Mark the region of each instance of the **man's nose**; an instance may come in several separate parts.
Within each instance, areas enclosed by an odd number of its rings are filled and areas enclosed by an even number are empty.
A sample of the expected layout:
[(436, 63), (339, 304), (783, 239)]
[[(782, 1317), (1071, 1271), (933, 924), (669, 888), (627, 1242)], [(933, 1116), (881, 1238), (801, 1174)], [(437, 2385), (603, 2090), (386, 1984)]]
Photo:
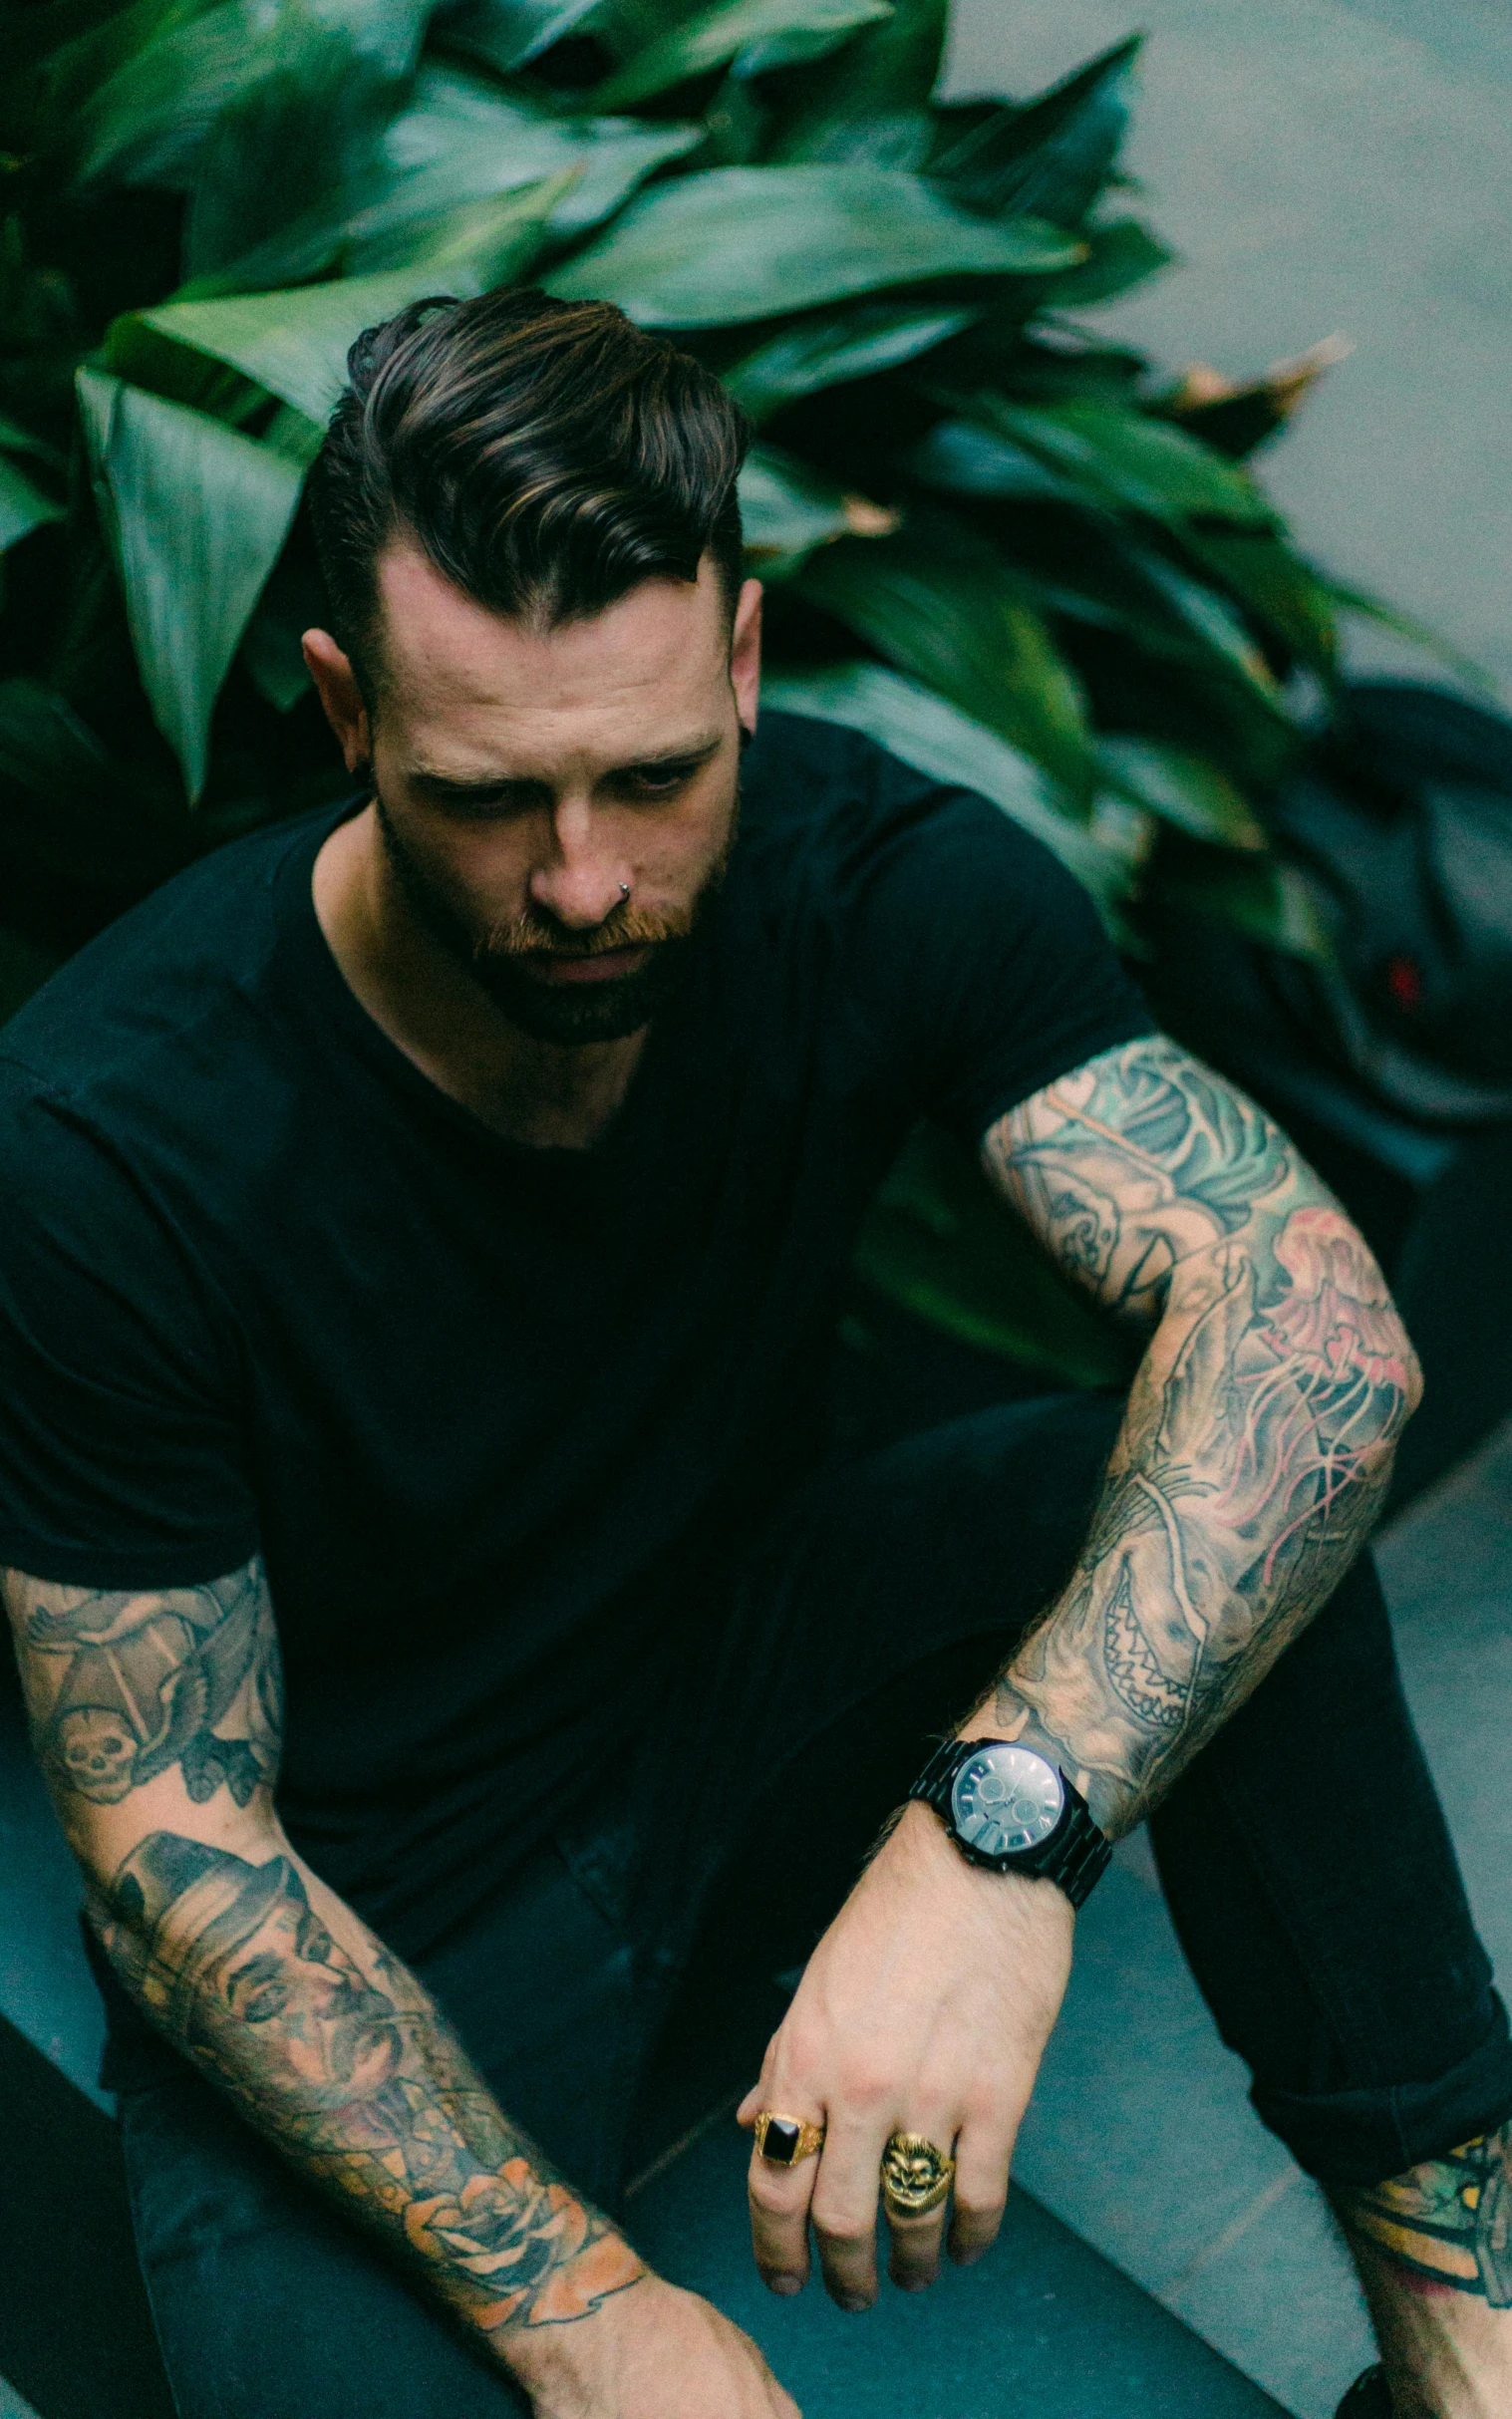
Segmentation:
[(567, 929), (591, 929), (603, 923), (625, 897), (631, 876), (601, 819), (585, 805), (566, 801), (551, 815), (551, 852), (533, 869), (528, 885), (531, 901)]

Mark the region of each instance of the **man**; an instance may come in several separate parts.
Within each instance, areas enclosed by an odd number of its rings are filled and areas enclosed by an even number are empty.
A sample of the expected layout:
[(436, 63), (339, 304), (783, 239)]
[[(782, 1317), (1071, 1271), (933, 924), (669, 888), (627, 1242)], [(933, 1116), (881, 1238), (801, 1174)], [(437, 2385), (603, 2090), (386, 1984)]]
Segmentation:
[[(994, 2239), (1020, 2119), (1066, 1980), (1073, 1915), (1118, 1836), (1149, 1814), (1174, 1916), (1225, 2036), (1250, 2059), (1260, 2111), (1332, 2192), (1372, 2301), (1397, 2413), (1466, 2419), (1512, 2408), (1504, 2208), (1512, 2055), (1359, 1553), (1418, 1385), (1410, 1349), (1361, 1238), (1261, 1112), (1153, 1032), (1074, 884), (994, 810), (816, 723), (757, 718), (759, 588), (740, 578), (739, 416), (701, 367), (607, 309), (518, 294), (413, 310), (362, 340), (311, 490), (333, 614), (306, 654), (362, 802), (259, 834), (183, 875), (80, 955), (4, 1038), (0, 1551), (37, 1743), (86, 1878), (144, 2268), (183, 2419), (424, 2419), (528, 2406), (555, 2419), (775, 2419), (795, 2407), (739, 2329), (644, 2267), (616, 2219), (635, 2091), (696, 1933), (754, 1840), (843, 1869), (906, 1802), (822, 1935), (747, 2104), (756, 2260), (775, 2291), (803, 2285), (811, 2241), (843, 2306), (874, 2299), (879, 2183), (897, 2282), (915, 2288)], [(1077, 1396), (976, 1416), (846, 1463), (825, 1452), (822, 1386), (836, 1301), (861, 1213), (905, 1134), (926, 1113), (972, 1139), (1006, 1202), (1091, 1297), (1149, 1337), (1127, 1407)]]

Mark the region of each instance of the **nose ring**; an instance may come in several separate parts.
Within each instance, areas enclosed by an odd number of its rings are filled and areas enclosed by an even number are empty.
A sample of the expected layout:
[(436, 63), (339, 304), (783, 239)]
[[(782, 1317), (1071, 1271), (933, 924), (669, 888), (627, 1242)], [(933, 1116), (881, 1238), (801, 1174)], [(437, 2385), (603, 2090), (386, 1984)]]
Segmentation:
[(627, 882), (622, 881), (619, 886), (622, 900), (628, 900), (631, 894), (631, 885)]

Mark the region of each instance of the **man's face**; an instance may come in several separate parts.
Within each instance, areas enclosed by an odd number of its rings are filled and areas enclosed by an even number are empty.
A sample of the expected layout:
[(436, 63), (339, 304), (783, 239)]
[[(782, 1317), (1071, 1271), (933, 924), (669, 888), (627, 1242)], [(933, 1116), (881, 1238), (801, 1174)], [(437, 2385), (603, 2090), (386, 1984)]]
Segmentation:
[(251, 1938), (220, 1963), (199, 2002), (197, 2023), (209, 2046), (243, 2069), (249, 2045), (264, 2088), (304, 2108), (335, 2107), (373, 2095), (400, 2064), (402, 2041), (391, 2000), (371, 1987), (301, 1895), (277, 1900)]
[(594, 618), (546, 630), (503, 618), (463, 596), (411, 545), (393, 544), (380, 561), (382, 685), (367, 738), (386, 860), (409, 909), (462, 962), (512, 1023), (539, 1039), (562, 1044), (612, 1040), (641, 1029), (669, 989), (702, 905), (717, 884), (735, 834), (741, 725), (755, 724), (761, 591), (748, 582), (733, 637), (713, 563), (706, 557), (697, 583), (654, 578)]

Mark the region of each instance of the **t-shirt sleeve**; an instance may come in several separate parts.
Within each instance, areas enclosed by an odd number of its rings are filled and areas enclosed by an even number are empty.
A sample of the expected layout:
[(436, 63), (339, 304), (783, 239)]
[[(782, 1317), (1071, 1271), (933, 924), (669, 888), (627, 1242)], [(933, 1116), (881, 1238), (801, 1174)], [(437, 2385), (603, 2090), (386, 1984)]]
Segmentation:
[(236, 1569), (257, 1549), (257, 1524), (240, 1438), (235, 1344), (210, 1288), (163, 1214), (90, 1126), (14, 1061), (0, 1064), (0, 1562), (45, 1578), (95, 1587), (182, 1586)]
[(912, 1065), (924, 1110), (976, 1148), (995, 1120), (1063, 1073), (1109, 1049), (1155, 1030), (1142, 996), (1115, 952), (1084, 889), (1046, 845), (974, 792), (943, 789), (892, 763), (887, 774), (898, 817), (875, 859), (858, 920), (857, 978), (894, 1059)]

